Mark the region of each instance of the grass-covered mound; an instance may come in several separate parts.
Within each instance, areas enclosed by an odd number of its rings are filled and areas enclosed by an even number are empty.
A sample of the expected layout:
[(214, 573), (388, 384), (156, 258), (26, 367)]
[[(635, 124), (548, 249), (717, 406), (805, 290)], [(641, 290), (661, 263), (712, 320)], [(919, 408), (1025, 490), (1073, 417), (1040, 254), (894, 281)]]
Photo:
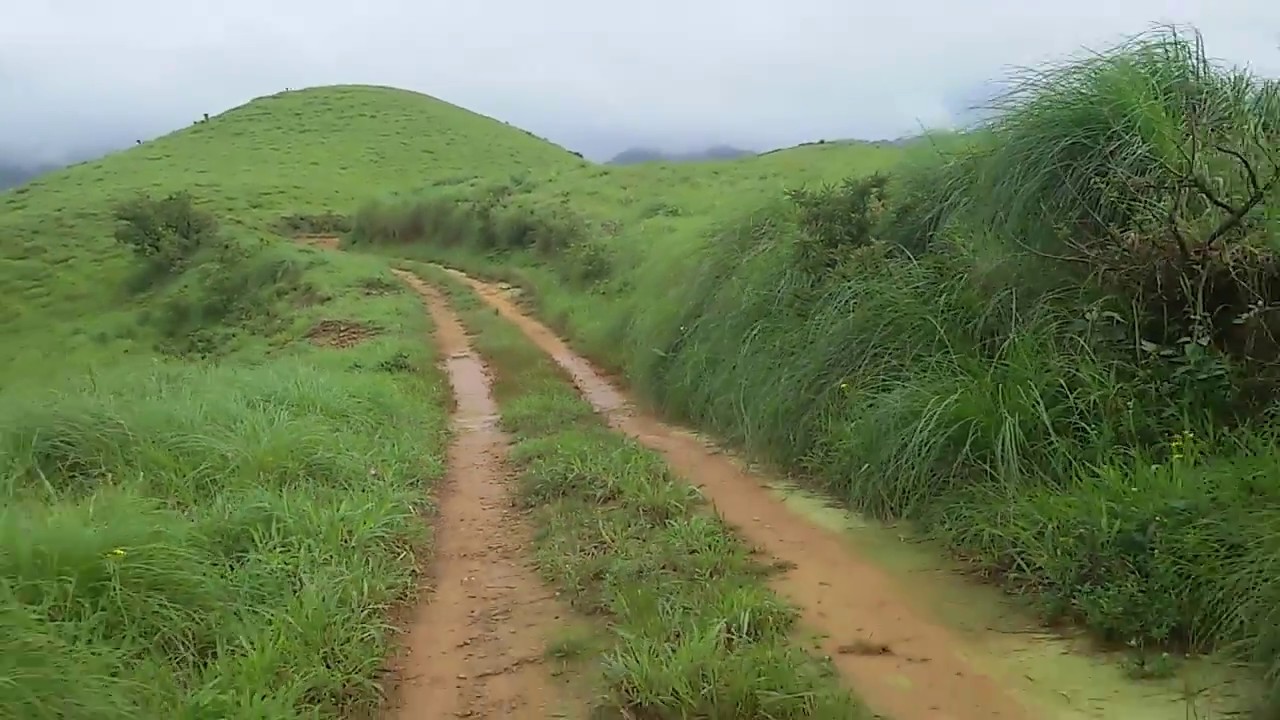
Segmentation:
[[(145, 352), (149, 341), (133, 327), (132, 298), (125, 291), (124, 277), (133, 272), (134, 262), (112, 238), (114, 205), (146, 194), (157, 200), (175, 192), (188, 192), (199, 207), (214, 213), (226, 228), (260, 237), (301, 232), (339, 232), (347, 227), (350, 206), (371, 191), (407, 191), (469, 184), (475, 179), (570, 170), (587, 165), (568, 151), (494, 120), (414, 92), (367, 86), (338, 86), (300, 90), (261, 98), (140, 146), (45, 175), (29, 184), (0, 193), (0, 293), (6, 300), (0, 324), (6, 347), (0, 355), (0, 378), (13, 373), (32, 382), (37, 371), (56, 379), (63, 365), (42, 362), (52, 352), (81, 363), (108, 362), (124, 353)], [(8, 371), (3, 365), (16, 362), (25, 366)]]
[(442, 467), (447, 403), (420, 304), (378, 261), (295, 247), (279, 235), (342, 230), (349, 204), (373, 187), (389, 191), (470, 183), (475, 176), (583, 165), (572, 154), (493, 121), (411, 92), (344, 86), (267, 97), (139, 147), (45, 176), (0, 196), (0, 291), (7, 299), (0, 323), (0, 671), (0, 718), (349, 718), (377, 707), (380, 670), (390, 638), (387, 609), (412, 594), (416, 569), (430, 548), (422, 516)]
[[(792, 191), (754, 185), (753, 208), (701, 205), (708, 215), (686, 225), (634, 217), (633, 202), (618, 202), (615, 234), (600, 206), (566, 197), (557, 212), (588, 218), (581, 242), (608, 260), (606, 273), (584, 274), (574, 251), (538, 252), (481, 240), (484, 232), (437, 236), (425, 251), (523, 280), (545, 313), (590, 353), (626, 371), (631, 381), (666, 410), (807, 474), (862, 511), (917, 520), (981, 569), (1037, 599), (1049, 615), (1074, 617), (1115, 642), (1235, 651), (1264, 665), (1280, 689), (1280, 502), (1274, 305), (1280, 298), (1275, 268), (1280, 200), (1280, 86), (1206, 60), (1198, 36), (1161, 31), (1100, 54), (1020, 76), (994, 122), (966, 136), (928, 139), (902, 151), (893, 167), (870, 154), (842, 168), (848, 182), (797, 188), (805, 177), (831, 177), (831, 168), (793, 176)], [(451, 210), (484, 220), (521, 207), (548, 208), (545, 190), (494, 202), (471, 195)], [(690, 168), (709, 189), (729, 166), (744, 175), (764, 159)], [(678, 208), (689, 207), (683, 185), (670, 183), (644, 191)]]

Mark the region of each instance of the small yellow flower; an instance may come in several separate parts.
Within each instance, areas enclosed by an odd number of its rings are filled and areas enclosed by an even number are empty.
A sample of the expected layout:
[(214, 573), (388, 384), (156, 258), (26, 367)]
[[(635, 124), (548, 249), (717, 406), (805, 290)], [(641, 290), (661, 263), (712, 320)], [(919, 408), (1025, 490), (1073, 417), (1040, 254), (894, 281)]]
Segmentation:
[(110, 551), (109, 555), (113, 557), (120, 558), (124, 557), (128, 553), (122, 548), (118, 547)]

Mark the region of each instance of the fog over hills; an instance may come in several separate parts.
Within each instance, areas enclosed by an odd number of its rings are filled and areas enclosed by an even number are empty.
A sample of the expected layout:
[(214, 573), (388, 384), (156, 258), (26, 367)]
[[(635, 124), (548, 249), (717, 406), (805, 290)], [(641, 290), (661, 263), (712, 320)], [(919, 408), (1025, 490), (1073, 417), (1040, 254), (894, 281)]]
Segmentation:
[(44, 173), (57, 168), (57, 165), (20, 164), (0, 158), (0, 190), (2, 190), (22, 184)]

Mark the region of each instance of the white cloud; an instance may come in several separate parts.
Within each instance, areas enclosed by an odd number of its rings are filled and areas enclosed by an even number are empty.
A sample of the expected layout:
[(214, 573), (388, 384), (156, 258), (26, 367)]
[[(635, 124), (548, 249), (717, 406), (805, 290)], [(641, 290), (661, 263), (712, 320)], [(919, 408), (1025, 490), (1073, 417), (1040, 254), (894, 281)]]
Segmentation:
[(1000, 76), (1010, 67), (1059, 57), (1085, 46), (1101, 47), (1159, 21), (1197, 24), (1205, 33), (1211, 53), (1280, 76), (1280, 5), (1272, 0), (1078, 0), (1068, 3), (1035, 3), (1022, 0), (909, 0), (871, 3), (864, 0), (662, 0), (622, 4), (587, 0), (466, 0), (365, 0), (364, 4), (329, 0), (117, 0), (45, 0), (7, 6), (0, 28), (0, 153), (52, 157), (98, 141), (118, 143), (180, 127), (203, 112), (216, 112), (286, 87), (352, 82), (394, 85), (417, 90), (493, 115), (597, 156), (636, 142), (679, 147), (714, 141), (766, 148), (824, 137), (892, 137), (951, 120), (984, 81)]

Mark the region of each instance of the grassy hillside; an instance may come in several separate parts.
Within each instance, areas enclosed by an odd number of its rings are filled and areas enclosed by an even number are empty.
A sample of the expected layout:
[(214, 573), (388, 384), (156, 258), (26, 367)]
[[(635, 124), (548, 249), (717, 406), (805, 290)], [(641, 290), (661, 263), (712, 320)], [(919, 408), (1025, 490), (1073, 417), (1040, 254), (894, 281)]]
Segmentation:
[(1001, 116), (971, 136), (922, 138), (902, 147), (820, 144), (722, 164), (583, 169), (514, 185), (496, 180), (475, 191), (440, 190), (413, 202), (367, 204), (358, 216), (349, 242), (390, 246), (393, 252), (444, 259), (522, 282), (542, 311), (587, 351), (620, 370), (657, 405), (804, 475), (863, 512), (917, 522), (987, 574), (1037, 601), (1049, 617), (1074, 619), (1142, 657), (1168, 649), (1221, 650), (1254, 662), (1273, 682), (1272, 713), (1280, 704), (1280, 482), (1275, 302), (1280, 232), (1280, 84), (1206, 62), (1198, 38), (1159, 32), (1091, 58), (1018, 77)]
[(101, 318), (102, 311), (127, 301), (119, 293), (122, 277), (132, 267), (127, 255), (111, 240), (112, 204), (144, 192), (159, 196), (183, 189), (235, 231), (263, 237), (284, 217), (344, 211), (371, 192), (411, 191), (439, 185), (465, 185), (475, 177), (508, 177), (536, 170), (541, 174), (586, 164), (569, 152), (493, 120), (416, 93), (382, 88), (354, 86), (304, 90), (263, 98), (144, 145), (46, 175), (25, 186), (0, 193), (0, 292), (7, 300), (0, 330), (8, 338), (23, 337), (22, 345), (38, 366), (49, 347), (96, 345), (87, 336), (109, 334), (112, 342), (132, 339), (126, 317)]
[[(442, 474), (446, 399), (427, 340), (430, 328), (417, 299), (399, 287), (382, 262), (296, 247), (276, 232), (340, 230), (346, 219), (332, 214), (371, 192), (394, 192), (582, 164), (573, 155), (497, 123), (420, 95), (376, 88), (339, 87), (267, 97), (138, 148), (56, 172), (0, 196), (0, 288), (7, 309), (0, 323), (0, 704), (2, 718), (326, 718), (365, 712), (379, 702), (378, 672), (387, 649), (386, 609), (412, 591), (418, 561), (430, 546), (417, 513), (429, 508), (431, 483)], [(160, 252), (143, 256), (113, 238), (118, 235)], [(117, 225), (117, 203), (128, 201), (131, 222)]]

